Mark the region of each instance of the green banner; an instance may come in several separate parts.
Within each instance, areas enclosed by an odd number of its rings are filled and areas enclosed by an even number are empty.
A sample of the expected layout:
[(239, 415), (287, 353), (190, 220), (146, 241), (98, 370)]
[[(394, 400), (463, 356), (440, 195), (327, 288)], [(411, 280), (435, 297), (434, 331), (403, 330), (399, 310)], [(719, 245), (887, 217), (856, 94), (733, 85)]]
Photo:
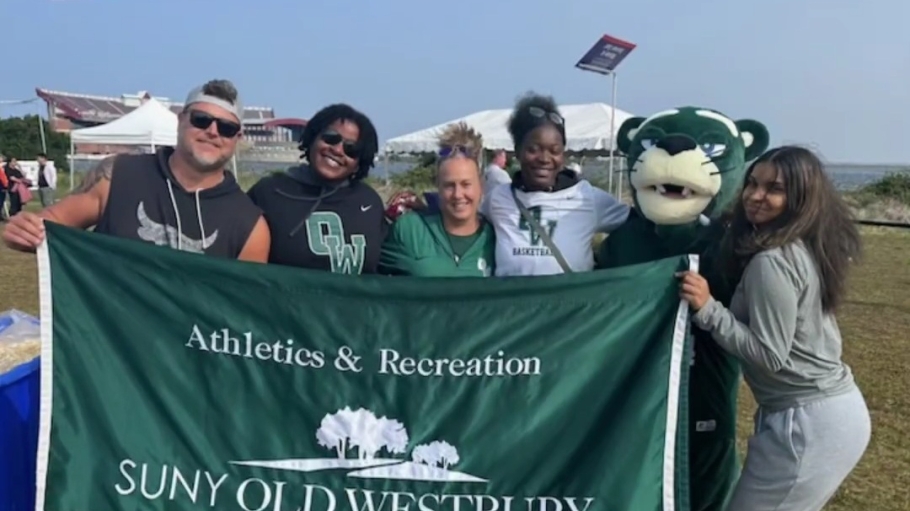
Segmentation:
[(675, 272), (689, 265), (686, 256), (607, 271), (546, 277), (491, 279), (431, 279), (373, 276), (358, 277), (217, 259), (47, 224), (47, 242), (38, 250), (43, 328), (41, 425), (38, 458), (38, 511), (170, 510), (277, 511), (687, 511), (686, 383), (688, 376), (688, 309), (680, 303)]

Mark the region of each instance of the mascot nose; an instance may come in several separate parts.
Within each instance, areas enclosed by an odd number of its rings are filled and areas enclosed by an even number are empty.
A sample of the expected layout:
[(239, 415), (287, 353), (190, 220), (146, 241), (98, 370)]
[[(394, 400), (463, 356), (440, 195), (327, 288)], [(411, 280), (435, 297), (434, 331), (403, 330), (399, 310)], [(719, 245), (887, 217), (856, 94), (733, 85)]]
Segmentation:
[(670, 156), (674, 156), (682, 152), (695, 149), (697, 144), (689, 137), (682, 135), (669, 135), (660, 139), (655, 146), (666, 151)]

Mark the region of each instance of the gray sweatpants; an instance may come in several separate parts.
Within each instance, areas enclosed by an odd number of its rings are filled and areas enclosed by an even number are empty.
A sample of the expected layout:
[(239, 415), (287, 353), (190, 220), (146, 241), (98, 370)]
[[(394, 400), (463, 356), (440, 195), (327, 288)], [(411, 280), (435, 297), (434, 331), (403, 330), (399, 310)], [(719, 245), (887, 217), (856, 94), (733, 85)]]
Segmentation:
[(55, 190), (51, 188), (39, 188), (39, 196), (42, 207), (47, 207), (55, 203)]
[(755, 432), (749, 440), (743, 470), (726, 511), (820, 511), (860, 460), (869, 442), (871, 431), (870, 417), (861, 391), (857, 388), (849, 393), (827, 398), (798, 407), (772, 412), (757, 410), (755, 418)]

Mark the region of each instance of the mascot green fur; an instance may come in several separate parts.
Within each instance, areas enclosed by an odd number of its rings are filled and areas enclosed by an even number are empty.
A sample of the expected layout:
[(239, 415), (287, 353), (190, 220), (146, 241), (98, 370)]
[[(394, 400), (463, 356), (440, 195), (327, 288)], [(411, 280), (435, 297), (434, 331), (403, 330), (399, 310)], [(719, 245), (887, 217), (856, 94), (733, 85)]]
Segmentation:
[[(605, 268), (635, 264), (688, 253), (700, 254), (700, 271), (708, 281), (714, 297), (728, 306), (736, 283), (712, 273), (724, 228), (723, 215), (738, 197), (748, 161), (757, 158), (769, 146), (769, 132), (762, 123), (752, 120), (733, 120), (716, 110), (689, 106), (661, 112), (646, 118), (638, 117), (625, 120), (617, 134), (617, 146), (627, 157), (628, 174), (635, 207), (627, 223), (609, 235), (599, 248), (598, 267)], [(693, 327), (694, 354), (689, 383), (690, 459), (690, 499), (692, 511), (722, 511), (739, 475), (736, 451), (736, 403), (740, 373), (739, 363), (721, 349), (708, 334)]]

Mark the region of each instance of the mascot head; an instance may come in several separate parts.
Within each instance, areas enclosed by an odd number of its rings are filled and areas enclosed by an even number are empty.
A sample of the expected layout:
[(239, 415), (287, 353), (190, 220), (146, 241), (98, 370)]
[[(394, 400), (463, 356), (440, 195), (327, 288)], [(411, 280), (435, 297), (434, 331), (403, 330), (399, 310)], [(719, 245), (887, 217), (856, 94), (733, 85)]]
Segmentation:
[(617, 134), (617, 146), (628, 158), (629, 182), (632, 188), (635, 205), (643, 216), (658, 225), (686, 225), (705, 218), (715, 218), (728, 207), (742, 184), (746, 162), (756, 158), (768, 148), (769, 132), (762, 123), (752, 120), (734, 120), (715, 110), (698, 107), (683, 107), (657, 113), (647, 118), (636, 117), (625, 120)]

